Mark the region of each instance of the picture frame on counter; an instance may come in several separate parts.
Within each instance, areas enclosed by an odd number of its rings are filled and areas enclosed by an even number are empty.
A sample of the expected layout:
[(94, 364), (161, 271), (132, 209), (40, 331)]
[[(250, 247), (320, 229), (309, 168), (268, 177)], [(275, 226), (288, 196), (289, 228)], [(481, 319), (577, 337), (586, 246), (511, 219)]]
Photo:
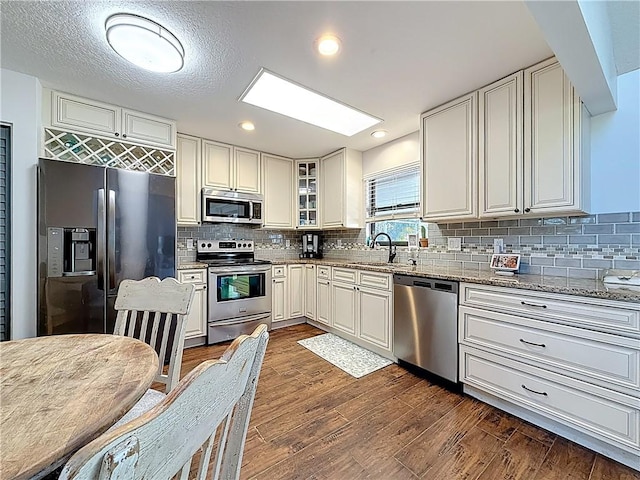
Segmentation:
[(494, 270), (497, 275), (514, 275), (515, 272), (517, 272), (520, 266), (521, 257), (520, 254), (493, 254), (491, 258), (490, 268)]

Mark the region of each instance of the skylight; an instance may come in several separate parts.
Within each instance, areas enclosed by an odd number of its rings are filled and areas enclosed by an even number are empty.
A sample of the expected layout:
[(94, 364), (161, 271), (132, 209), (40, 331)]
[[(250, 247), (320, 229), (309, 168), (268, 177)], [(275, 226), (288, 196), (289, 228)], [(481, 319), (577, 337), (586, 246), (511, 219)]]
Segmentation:
[(239, 100), (343, 135), (351, 136), (381, 122), (382, 120), (338, 102), (274, 74), (266, 70), (262, 69), (243, 94)]

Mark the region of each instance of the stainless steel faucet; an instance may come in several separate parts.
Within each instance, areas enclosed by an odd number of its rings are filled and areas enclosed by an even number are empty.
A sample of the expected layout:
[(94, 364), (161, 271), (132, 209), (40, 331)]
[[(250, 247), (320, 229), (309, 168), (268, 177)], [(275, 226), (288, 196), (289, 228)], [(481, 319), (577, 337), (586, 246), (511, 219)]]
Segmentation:
[(387, 233), (383, 232), (378, 232), (373, 238), (371, 242), (370, 248), (374, 249), (376, 240), (379, 236), (386, 236), (389, 242), (389, 252), (388, 263), (392, 263), (394, 259), (396, 256), (396, 247), (392, 246), (392, 242), (391, 238)]

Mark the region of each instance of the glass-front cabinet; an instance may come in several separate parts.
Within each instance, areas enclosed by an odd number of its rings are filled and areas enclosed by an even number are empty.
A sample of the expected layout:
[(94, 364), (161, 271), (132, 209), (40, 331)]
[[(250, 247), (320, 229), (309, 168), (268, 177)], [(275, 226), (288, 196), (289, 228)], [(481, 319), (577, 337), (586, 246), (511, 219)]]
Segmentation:
[(297, 228), (319, 228), (319, 210), (318, 193), (319, 163), (317, 159), (306, 159), (296, 161), (297, 169), (297, 224)]

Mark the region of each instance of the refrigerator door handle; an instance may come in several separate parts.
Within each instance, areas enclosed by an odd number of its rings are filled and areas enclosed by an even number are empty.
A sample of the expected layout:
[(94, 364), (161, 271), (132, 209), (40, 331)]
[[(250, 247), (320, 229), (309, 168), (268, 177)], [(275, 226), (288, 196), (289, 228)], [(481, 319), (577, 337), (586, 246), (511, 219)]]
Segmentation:
[(105, 246), (106, 236), (106, 222), (105, 189), (98, 189), (97, 230), (97, 274), (98, 290), (104, 290), (105, 278), (105, 258), (106, 250)]
[(107, 218), (108, 226), (107, 234), (108, 242), (107, 246), (108, 258), (109, 291), (114, 290), (116, 286), (115, 257), (116, 242), (115, 241), (116, 236), (115, 229), (116, 220), (115, 216), (116, 194), (115, 190), (109, 190)]

